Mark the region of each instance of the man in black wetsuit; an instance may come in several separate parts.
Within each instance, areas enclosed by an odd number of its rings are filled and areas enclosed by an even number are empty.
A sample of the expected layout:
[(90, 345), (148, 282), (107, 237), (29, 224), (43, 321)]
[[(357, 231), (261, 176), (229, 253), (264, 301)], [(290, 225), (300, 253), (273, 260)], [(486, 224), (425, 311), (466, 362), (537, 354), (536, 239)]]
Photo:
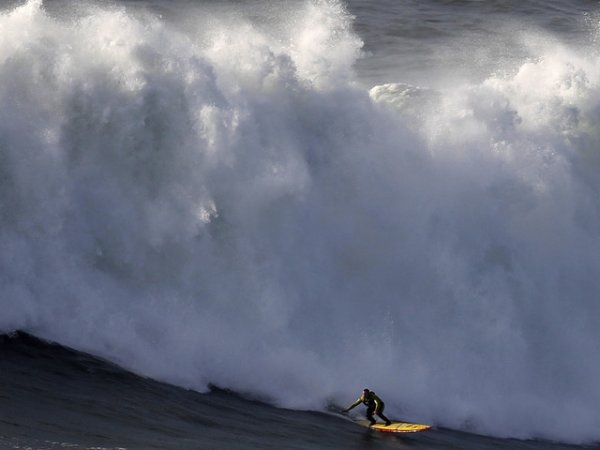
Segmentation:
[(372, 426), (376, 423), (376, 421), (373, 416), (373, 412), (386, 422), (385, 423), (386, 427), (392, 423), (383, 413), (385, 405), (383, 401), (373, 392), (368, 389), (364, 389), (362, 395), (351, 405), (342, 412), (347, 412), (349, 411), (361, 403), (367, 406), (366, 416)]

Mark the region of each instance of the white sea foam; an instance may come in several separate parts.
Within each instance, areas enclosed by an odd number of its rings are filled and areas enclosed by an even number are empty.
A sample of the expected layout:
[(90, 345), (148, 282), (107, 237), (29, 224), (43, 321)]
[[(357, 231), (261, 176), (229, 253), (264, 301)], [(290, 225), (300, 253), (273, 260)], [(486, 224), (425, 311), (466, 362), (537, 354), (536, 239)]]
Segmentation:
[(277, 33), (228, 16), (202, 18), (200, 29), (183, 33), (156, 17), (100, 7), (69, 21), (46, 14), (39, 0), (0, 14), (0, 330), (22, 329), (106, 357), (142, 374), (202, 390), (210, 383), (263, 396), (288, 407), (317, 408), (329, 399), (348, 401), (366, 384), (384, 396), (391, 414), (504, 436), (536, 436), (578, 442), (600, 439), (599, 343), (600, 244), (599, 175), (600, 58), (581, 49), (537, 46), (538, 55), (506, 77), (491, 76), (484, 82), (436, 92), (399, 84), (378, 86), (369, 93), (355, 85), (352, 67), (362, 43), (351, 31), (351, 19), (340, 3), (323, 1), (301, 4)]

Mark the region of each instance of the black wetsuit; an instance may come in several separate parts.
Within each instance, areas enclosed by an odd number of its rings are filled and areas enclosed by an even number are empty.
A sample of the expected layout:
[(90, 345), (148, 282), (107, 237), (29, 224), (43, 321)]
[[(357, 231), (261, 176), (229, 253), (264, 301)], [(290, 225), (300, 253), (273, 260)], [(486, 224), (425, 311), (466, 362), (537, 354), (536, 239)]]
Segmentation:
[(352, 404), (348, 409), (349, 410), (362, 403), (367, 406), (366, 417), (373, 424), (377, 423), (373, 416), (374, 412), (376, 414), (389, 425), (390, 421), (383, 413), (385, 406), (384, 402), (373, 392), (371, 390), (366, 397), (363, 395)]

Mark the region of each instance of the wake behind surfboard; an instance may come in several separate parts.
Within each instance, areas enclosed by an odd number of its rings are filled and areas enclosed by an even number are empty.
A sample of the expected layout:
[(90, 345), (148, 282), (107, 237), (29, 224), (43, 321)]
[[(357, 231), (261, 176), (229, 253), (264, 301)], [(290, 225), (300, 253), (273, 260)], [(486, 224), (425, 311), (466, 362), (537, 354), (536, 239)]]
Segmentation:
[(425, 431), (431, 429), (430, 425), (400, 422), (393, 422), (387, 426), (382, 423), (378, 423), (369, 427), (370, 423), (368, 420), (358, 420), (354, 422), (369, 428), (373, 430), (381, 432), (396, 433), (411, 433)]

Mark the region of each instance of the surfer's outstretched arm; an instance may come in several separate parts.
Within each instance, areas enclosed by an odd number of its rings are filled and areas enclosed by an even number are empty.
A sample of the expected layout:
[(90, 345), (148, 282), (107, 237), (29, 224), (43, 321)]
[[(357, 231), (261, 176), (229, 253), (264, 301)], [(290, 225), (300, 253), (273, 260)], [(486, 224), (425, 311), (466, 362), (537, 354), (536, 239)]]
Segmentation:
[(359, 398), (351, 405), (347, 408), (342, 411), (343, 412), (347, 412), (349, 411), (360, 404), (363, 401), (361, 400), (363, 399)]

